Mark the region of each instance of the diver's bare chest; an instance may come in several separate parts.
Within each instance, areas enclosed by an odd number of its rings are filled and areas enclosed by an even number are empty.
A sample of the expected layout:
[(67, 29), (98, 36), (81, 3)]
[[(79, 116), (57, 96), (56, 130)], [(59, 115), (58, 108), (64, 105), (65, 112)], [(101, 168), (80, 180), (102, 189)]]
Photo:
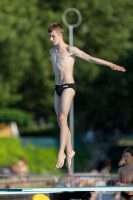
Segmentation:
[(67, 54), (62, 52), (62, 53), (55, 52), (54, 54), (53, 52), (52, 59), (55, 63), (64, 62), (66, 59), (67, 61), (68, 55)]

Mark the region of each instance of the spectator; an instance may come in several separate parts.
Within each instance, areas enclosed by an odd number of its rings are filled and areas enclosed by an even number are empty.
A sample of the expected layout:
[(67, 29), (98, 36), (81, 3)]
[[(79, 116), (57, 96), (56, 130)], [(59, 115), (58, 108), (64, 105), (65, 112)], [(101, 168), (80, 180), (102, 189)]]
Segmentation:
[[(132, 186), (133, 184), (133, 149), (129, 148), (128, 148), (126, 149), (125, 149), (124, 153), (124, 157), (125, 165), (119, 168), (118, 173), (118, 183), (117, 181), (116, 185), (121, 186)], [(122, 191), (121, 194), (121, 200), (133, 200), (133, 191)]]
[(18, 166), (18, 171), (20, 175), (27, 175), (29, 172), (29, 167), (24, 157), (21, 157), (17, 164)]

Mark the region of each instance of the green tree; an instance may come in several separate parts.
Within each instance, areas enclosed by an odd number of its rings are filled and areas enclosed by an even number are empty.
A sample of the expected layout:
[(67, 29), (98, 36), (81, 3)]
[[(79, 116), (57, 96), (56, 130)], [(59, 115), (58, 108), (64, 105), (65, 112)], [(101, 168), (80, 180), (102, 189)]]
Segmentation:
[[(9, 1), (5, 0), (0, 2), (0, 30), (1, 34), (0, 39), (0, 84), (1, 89), (0, 94), (0, 108), (13, 106), (17, 107), (31, 111), (36, 111), (36, 113), (43, 113), (47, 114), (51, 109), (53, 102), (52, 94), (53, 86), (52, 81), (53, 77), (49, 57), (48, 59), (49, 52), (45, 50), (45, 47), (48, 46), (46, 38), (47, 32), (44, 28), (44, 24), (47, 19), (45, 17), (45, 13), (42, 12), (40, 13), (37, 5), (38, 1), (37, 0), (23, 1), (15, 1), (17, 0)], [(44, 18), (46, 20), (41, 20)]]
[[(126, 113), (129, 109), (127, 106), (128, 102), (127, 93), (128, 89), (127, 84), (128, 75), (130, 73), (128, 68), (126, 73), (115, 72), (110, 70), (103, 66), (94, 66), (94, 64), (89, 64), (79, 59), (77, 59), (75, 70), (75, 78), (78, 88), (75, 100), (76, 124), (76, 132), (82, 133), (86, 130), (93, 124), (94, 128), (103, 130), (107, 133), (112, 133), (113, 129), (117, 127), (121, 128), (121, 130), (125, 131), (124, 127), (124, 123), (127, 117)], [(75, 39), (75, 43), (80, 47), (93, 56), (102, 58), (109, 61), (122, 65), (127, 66), (127, 62), (122, 62), (122, 58), (127, 58), (128, 51), (132, 49), (132, 39), (131, 41), (132, 33), (132, 13), (133, 3), (130, 1), (123, 2), (117, 1), (99, 1), (95, 0), (95, 1), (86, 2), (86, 12), (83, 12), (83, 19), (89, 19), (82, 22), (80, 34), (76, 28), (75, 30), (76, 34)], [(125, 12), (125, 6), (128, 11), (129, 12)], [(77, 39), (79, 38), (83, 38), (82, 40)], [(114, 8), (118, 7), (118, 9)]]
[[(76, 133), (83, 133), (89, 126), (89, 124), (94, 124), (97, 128), (101, 128), (107, 131), (119, 126), (124, 130), (124, 126), (122, 122), (126, 120), (126, 116), (132, 118), (131, 94), (132, 88), (132, 81), (129, 64), (131, 63), (132, 41), (132, 16), (133, 2), (130, 0), (123, 1), (107, 0), (95, 0), (91, 1), (87, 0), (83, 2), (79, 1), (63, 1), (59, 0), (58, 3), (54, 1), (32, 0), (27, 1), (5, 0), (0, 2), (0, 87), (0, 108), (9, 107), (17, 107), (28, 111), (32, 111), (37, 116), (44, 116), (49, 118), (54, 115), (53, 103), (54, 81), (54, 77), (49, 56), (49, 50), (52, 46), (49, 41), (47, 30), (50, 24), (57, 21), (63, 24), (62, 19), (62, 14), (64, 10), (70, 7), (75, 7), (80, 11), (83, 19), (82, 23), (79, 27), (74, 29), (74, 45), (75, 45), (93, 56), (101, 58), (119, 64), (127, 66), (127, 72), (123, 74), (119, 72), (112, 71), (104, 66), (95, 66), (79, 59), (76, 60), (74, 74), (77, 87), (77, 91), (75, 99), (75, 111)], [(76, 14), (71, 12), (67, 17), (69, 23), (73, 23), (78, 20)], [(64, 26), (65, 32), (64, 39), (68, 43), (68, 28)], [(127, 82), (129, 78), (130, 84)]]

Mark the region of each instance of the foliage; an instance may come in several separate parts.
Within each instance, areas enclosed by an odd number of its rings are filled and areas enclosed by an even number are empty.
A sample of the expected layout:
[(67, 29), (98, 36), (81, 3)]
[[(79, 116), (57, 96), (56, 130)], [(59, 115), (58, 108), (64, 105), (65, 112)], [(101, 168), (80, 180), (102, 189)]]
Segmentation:
[(7, 165), (7, 166), (11, 165), (16, 162), (18, 162), (16, 161), (20, 158), (18, 157), (21, 156), (24, 154), (23, 149), (24, 148), (20, 148), (20, 140), (11, 138), (1, 138), (0, 141), (0, 147), (1, 145), (0, 152), (0, 158), (1, 156), (0, 163), (1, 167), (3, 165)]
[(1, 109), (0, 112), (0, 122), (5, 123), (12, 123), (10, 122), (15, 121), (19, 126), (23, 126), (28, 125), (31, 123), (32, 117), (29, 113), (19, 110), (15, 109)]
[[(30, 171), (32, 173), (44, 173), (48, 172), (47, 173), (54, 170), (55, 162), (56, 164), (57, 154), (57, 148), (45, 148), (47, 147), (41, 148), (43, 147), (37, 148), (31, 144), (30, 144), (24, 149), (26, 150), (25, 155), (26, 158), (28, 163), (29, 163)], [(26, 153), (27, 152), (29, 153)]]
[(21, 158), (19, 157), (24, 157), (28, 163), (29, 164), (30, 172), (33, 173), (45, 173), (54, 169), (55, 161), (56, 163), (57, 149), (55, 148), (40, 148), (33, 146), (35, 145), (29, 144), (24, 147), (21, 144), (21, 140), (19, 139), (7, 138), (4, 138), (0, 139), (0, 147), (1, 145), (0, 152), (1, 159), (0, 162), (0, 166), (10, 166), (15, 163)]
[[(1, 156), (0, 162), (0, 166), (10, 166), (15, 163), (21, 158), (19, 157), (24, 157), (26, 160), (28, 164), (30, 169), (30, 173), (35, 173), (40, 174), (53, 172), (57, 157), (58, 149), (59, 148), (53, 147), (37, 147), (30, 143), (25, 146), (22, 146), (21, 139), (7, 138), (1, 138), (0, 141), (0, 158)], [(89, 164), (90, 152), (86, 148), (78, 147), (74, 150), (76, 151), (75, 162), (75, 171), (79, 172), (80, 171), (89, 169)], [(62, 173), (66, 169), (65, 165), (61, 171), (59, 168), (60, 173)], [(81, 163), (81, 158), (82, 160), (82, 166)], [(56, 173), (55, 171), (54, 174)]]
[[(110, 0), (106, 1), (102, 0), (84, 1), (65, 1), (59, 0), (58, 3), (53, 0), (49, 1), (37, 0), (22, 1), (12, 0), (5, 0), (0, 2), (0, 91), (0, 108), (9, 108), (11, 107), (32, 112), (36, 119), (43, 117), (49, 122), (54, 113), (53, 104), (54, 82), (54, 76), (49, 56), (49, 50), (52, 46), (49, 41), (47, 30), (50, 24), (56, 21), (62, 23), (62, 14), (68, 7), (75, 7), (80, 11), (83, 19), (80, 27), (74, 29), (74, 45), (93, 56), (126, 66), (127, 72), (123, 73), (112, 71), (104, 66), (97, 66), (78, 59), (76, 61), (74, 75), (77, 88), (74, 105), (75, 119), (75, 131), (77, 135), (83, 133), (92, 125), (97, 129), (103, 129), (104, 133), (112, 133), (118, 126), (122, 132), (131, 133), (133, 129), (132, 122), (133, 115), (132, 100), (132, 67), (132, 48), (133, 38), (132, 17), (133, 3), (131, 0), (121, 1)], [(75, 23), (78, 16), (71, 12), (67, 17), (68, 23)], [(65, 32), (64, 39), (68, 43), (68, 27), (64, 26)]]
[(75, 172), (89, 172), (91, 168), (90, 166), (91, 162), (90, 164), (90, 159), (92, 154), (91, 150), (86, 147), (87, 146), (83, 146), (81, 147), (76, 147), (75, 150), (76, 154), (74, 158), (74, 168)]
[[(50, 105), (54, 104), (53, 103), (52, 92), (52, 87), (50, 78), (51, 74), (51, 66), (49, 70), (48, 58), (47, 63), (45, 58), (48, 57), (48, 52), (44, 50), (47, 43), (45, 41), (46, 33), (42, 24), (42, 19), (46, 15), (41, 16), (42, 13), (39, 12), (37, 5), (37, 0), (23, 1), (15, 1), (17, 0), (10, 1), (6, 0), (0, 3), (0, 30), (1, 34), (0, 39), (0, 80), (1, 84), (0, 99), (0, 107), (6, 107), (14, 105), (20, 108), (35, 111), (36, 109), (36, 113), (42, 113), (42, 107), (45, 107), (46, 113), (51, 110)], [(3, 93), (3, 87), (4, 89), (4, 96)], [(46, 89), (49, 88), (49, 90)]]
[(59, 129), (58, 127), (51, 124), (52, 125), (37, 126), (33, 127), (35, 126), (30, 126), (21, 128), (19, 129), (20, 133), (20, 136), (23, 137), (31, 137), (29, 136), (36, 137), (41, 137), (39, 136), (44, 137), (46, 136), (51, 137), (59, 137)]

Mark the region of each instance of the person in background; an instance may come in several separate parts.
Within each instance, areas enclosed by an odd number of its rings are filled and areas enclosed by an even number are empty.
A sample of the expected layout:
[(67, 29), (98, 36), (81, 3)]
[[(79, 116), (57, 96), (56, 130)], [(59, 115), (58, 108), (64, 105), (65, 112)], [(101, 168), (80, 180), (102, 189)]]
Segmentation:
[[(117, 181), (116, 185), (121, 186), (133, 186), (133, 149), (129, 148), (128, 148), (124, 150), (124, 157), (125, 165), (119, 168), (118, 171), (118, 183)], [(121, 194), (121, 200), (133, 200), (133, 191), (122, 191)]]

